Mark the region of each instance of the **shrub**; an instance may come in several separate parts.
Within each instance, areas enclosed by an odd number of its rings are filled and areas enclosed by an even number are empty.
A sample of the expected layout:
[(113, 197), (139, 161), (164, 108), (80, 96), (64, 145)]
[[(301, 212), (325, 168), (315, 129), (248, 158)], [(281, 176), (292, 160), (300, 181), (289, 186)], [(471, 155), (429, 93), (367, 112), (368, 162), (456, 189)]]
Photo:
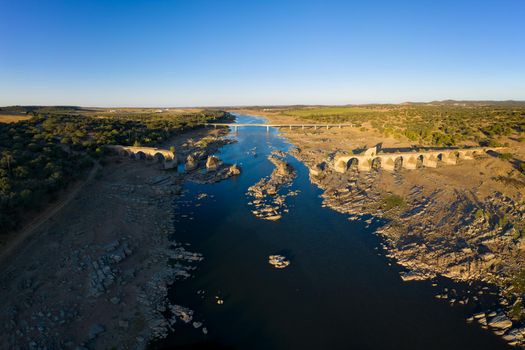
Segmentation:
[(520, 294), (524, 294), (525, 292), (525, 270), (522, 270), (517, 274), (511, 282), (511, 284), (514, 288), (514, 292)]
[(479, 219), (484, 216), (484, 212), (483, 209), (479, 208), (478, 208), (475, 214), (475, 218), (478, 219)]
[(523, 303), (521, 299), (518, 299), (509, 310), (509, 315), (512, 320), (515, 321), (519, 322), (525, 319), (525, 312)]
[(510, 161), (513, 157), (513, 154), (509, 153), (501, 153), (503, 154), (499, 154), (499, 158), (506, 161)]
[(403, 198), (400, 196), (395, 194), (391, 194), (383, 198), (383, 205), (385, 209), (386, 210), (390, 210), (396, 208), (400, 208), (405, 206), (405, 202)]
[(509, 222), (508, 217), (505, 213), (502, 217), (499, 217), (498, 221), (497, 226), (501, 228), (506, 226), (508, 223)]

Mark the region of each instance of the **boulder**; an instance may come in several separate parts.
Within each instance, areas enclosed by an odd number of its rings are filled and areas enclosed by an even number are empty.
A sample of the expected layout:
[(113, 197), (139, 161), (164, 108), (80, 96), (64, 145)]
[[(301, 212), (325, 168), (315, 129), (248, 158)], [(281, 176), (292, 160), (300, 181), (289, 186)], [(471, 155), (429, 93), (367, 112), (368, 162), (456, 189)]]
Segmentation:
[(280, 215), (273, 215), (269, 216), (263, 218), (270, 221), (275, 221), (280, 219), (283, 217)]
[(198, 160), (192, 155), (188, 155), (185, 166), (185, 170), (188, 171), (190, 171), (196, 169), (198, 166)]
[(281, 255), (270, 255), (269, 258), (269, 263), (276, 268), (281, 269), (285, 268), (290, 265), (290, 261), (285, 257)]
[(239, 175), (241, 172), (240, 167), (236, 164), (232, 165), (229, 169), (229, 171), (228, 171), (230, 175)]
[(321, 163), (316, 164), (311, 168), (309, 168), (309, 171), (312, 176), (318, 176), (324, 171), (325, 167), (325, 163), (323, 162)]
[(209, 170), (216, 170), (221, 164), (221, 162), (217, 157), (213, 156), (209, 156), (207, 159), (206, 164), (206, 168)]
[(493, 328), (502, 329), (507, 329), (511, 327), (512, 327), (512, 321), (504, 314), (498, 314), (498, 315), (492, 318), (488, 323), (489, 326)]

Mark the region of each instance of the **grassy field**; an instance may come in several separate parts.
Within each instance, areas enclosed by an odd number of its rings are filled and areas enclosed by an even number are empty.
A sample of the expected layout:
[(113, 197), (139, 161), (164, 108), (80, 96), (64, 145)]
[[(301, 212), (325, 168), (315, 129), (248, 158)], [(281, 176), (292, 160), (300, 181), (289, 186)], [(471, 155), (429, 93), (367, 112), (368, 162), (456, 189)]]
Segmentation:
[(27, 120), (31, 118), (31, 116), (28, 116), (24, 114), (0, 114), (0, 123), (14, 123), (23, 120)]
[(360, 107), (304, 107), (306, 108), (285, 110), (281, 113), (287, 115), (299, 117), (327, 117), (334, 116), (345, 117), (349, 117), (361, 115), (368, 115), (373, 114), (376, 112), (386, 111), (382, 109), (375, 109)]
[(523, 138), (525, 131), (525, 103), (430, 103), (420, 104), (378, 105), (309, 107), (271, 108), (263, 109), (268, 114), (297, 119), (301, 121), (327, 123), (351, 123), (364, 130), (371, 129), (379, 132), (385, 136), (406, 139), (424, 145), (452, 146), (467, 143), (473, 143), (494, 146), (501, 145), (502, 140), (509, 137)]

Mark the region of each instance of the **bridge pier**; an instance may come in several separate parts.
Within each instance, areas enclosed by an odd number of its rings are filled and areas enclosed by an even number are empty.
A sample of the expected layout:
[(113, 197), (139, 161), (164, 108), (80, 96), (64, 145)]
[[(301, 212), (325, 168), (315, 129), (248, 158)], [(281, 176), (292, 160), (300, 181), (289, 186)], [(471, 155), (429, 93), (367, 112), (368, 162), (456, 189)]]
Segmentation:
[(474, 156), (473, 152), (459, 152), (459, 157), (462, 159), (466, 160), (470, 160), (474, 158)]
[(394, 171), (395, 169), (395, 161), (391, 158), (386, 159), (382, 158), (381, 159), (381, 168), (387, 171)]
[(441, 157), (441, 161), (446, 164), (454, 165), (457, 164), (457, 158), (454, 153), (443, 153)]
[(423, 159), (423, 163), (422, 163), (424, 167), (432, 168), (436, 168), (437, 166), (437, 160), (435, 159), (431, 159), (427, 157), (424, 157)]
[(371, 171), (372, 165), (372, 160), (370, 159), (359, 159), (358, 164), (358, 170), (361, 171)]
[(412, 160), (406, 160), (408, 161), (403, 161), (402, 167), (406, 169), (413, 170), (417, 169), (417, 162)]
[(339, 172), (340, 173), (345, 173), (348, 167), (348, 161), (342, 160), (338, 160), (340, 161), (336, 161), (334, 167), (335, 171)]

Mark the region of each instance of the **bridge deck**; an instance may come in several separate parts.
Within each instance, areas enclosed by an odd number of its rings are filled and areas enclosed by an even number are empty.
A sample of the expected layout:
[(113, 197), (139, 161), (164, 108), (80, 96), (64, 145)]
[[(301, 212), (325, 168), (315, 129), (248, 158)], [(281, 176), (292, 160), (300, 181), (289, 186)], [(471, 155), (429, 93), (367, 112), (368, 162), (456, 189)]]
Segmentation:
[(244, 123), (206, 123), (203, 125), (210, 126), (217, 126), (240, 127), (249, 127), (247, 126), (256, 127), (340, 127), (345, 126), (350, 127), (354, 124), (258, 124), (252, 123), (254, 124)]

